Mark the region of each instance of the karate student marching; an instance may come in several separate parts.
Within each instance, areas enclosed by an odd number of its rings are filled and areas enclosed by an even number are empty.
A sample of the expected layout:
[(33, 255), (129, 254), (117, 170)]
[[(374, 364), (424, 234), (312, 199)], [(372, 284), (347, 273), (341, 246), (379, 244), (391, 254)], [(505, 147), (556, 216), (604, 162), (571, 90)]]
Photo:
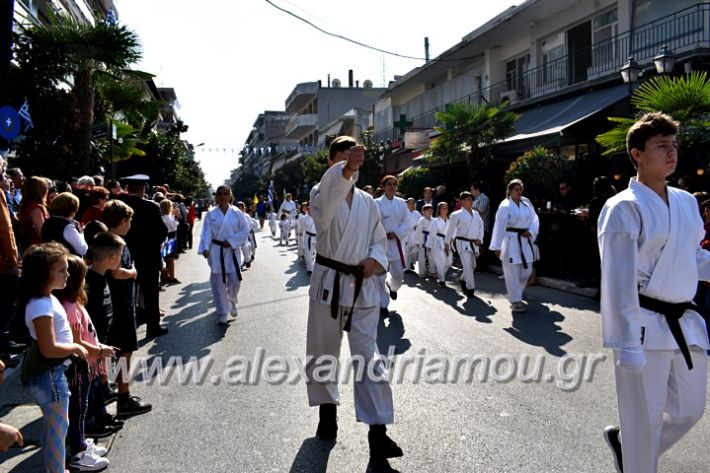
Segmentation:
[(269, 227), (271, 232), (272, 238), (276, 237), (278, 224), (277, 223), (277, 215), (276, 213), (271, 206), (269, 206), (268, 211), (268, 215)]
[(410, 222), (409, 220), (410, 231), (405, 241), (406, 252), (405, 259), (407, 265), (407, 269), (414, 271), (414, 264), (418, 258), (417, 235), (417, 225), (422, 214), (416, 209), (416, 200), (412, 198), (408, 198), (406, 202), (409, 212)]
[(404, 272), (406, 268), (405, 249), (404, 243), (410, 231), (410, 213), (404, 200), (395, 196), (397, 189), (397, 180), (395, 176), (389, 175), (382, 178), (381, 185), (385, 191), (384, 195), (375, 200), (379, 207), (383, 226), (387, 235), (387, 244), (388, 274), (377, 276), (380, 293), (380, 311), (383, 316), (388, 314), (388, 307), (390, 299), (397, 300), (397, 293), (403, 282)]
[(240, 249), (248, 239), (250, 226), (244, 214), (238, 209), (231, 205), (232, 199), (232, 193), (229, 186), (220, 186), (215, 193), (217, 206), (208, 212), (204, 218), (202, 233), (198, 253), (202, 254), (208, 261), (211, 271), (210, 283), (219, 325), (226, 325), (228, 321), (228, 313), (237, 316), (237, 298), (242, 278), (241, 271), (241, 253)]
[(432, 274), (435, 272), (435, 264), (431, 253), (427, 244), (431, 236), (431, 226), (433, 222), (433, 207), (429, 204), (425, 204), (422, 208), (422, 216), (418, 221), (415, 233), (416, 243), (418, 253), (417, 258), (417, 272), (421, 278), (425, 278), (427, 273)]
[(479, 213), (472, 209), (473, 203), (472, 193), (464, 191), (459, 196), (462, 208), (452, 213), (445, 239), (444, 250), (449, 253), (454, 244), (461, 260), (463, 275), (459, 282), (464, 293), (469, 297), (473, 297), (475, 292), (475, 285), (474, 272), (478, 251), (484, 237), (484, 225)]
[(304, 213), (301, 224), (304, 235), (304, 258), (308, 276), (312, 275), (316, 252), (317, 237), (315, 223), (310, 214), (310, 204), (304, 201), (303, 206)]
[(539, 220), (532, 204), (527, 198), (523, 197), (523, 183), (518, 178), (509, 182), (507, 188), (507, 198), (501, 202), (496, 213), (490, 248), (501, 261), (506, 285), (507, 294), (513, 312), (525, 312), (527, 307), (523, 300), (523, 293), (532, 272), (535, 255), (534, 243), (539, 231)]
[[(253, 257), (253, 252), (250, 235), (245, 242), (241, 247), (240, 250), (242, 254), (242, 260), (243, 268), (250, 268)], [(250, 233), (252, 228), (251, 219), (247, 213), (245, 203), (239, 200), (236, 204), (237, 209), (241, 211), (245, 218), (249, 227)]]
[[(656, 473), (659, 456), (675, 444), (702, 418), (706, 403), (708, 337), (705, 322), (692, 302), (698, 281), (710, 281), (710, 254), (698, 246), (705, 234), (695, 198), (685, 191), (667, 186), (665, 179), (675, 171), (678, 159), (677, 140), (678, 124), (670, 116), (660, 113), (650, 113), (641, 117), (629, 130), (626, 137), (627, 149), (637, 171), (628, 188), (607, 200), (598, 220), (598, 239), (602, 266), (601, 303), (603, 346), (614, 349), (615, 375), (620, 428), (607, 427), (604, 436), (611, 448), (617, 471), (628, 473)], [(689, 465), (679, 471), (692, 471)]]
[(282, 213), (280, 217), (279, 225), (280, 233), (279, 243), (281, 246), (285, 245), (287, 246), (290, 235), (291, 227), (291, 222), (289, 218), (287, 213)]
[(369, 194), (355, 187), (359, 169), (365, 158), (364, 147), (358, 146), (352, 137), (340, 136), (330, 144), (329, 168), (311, 192), (310, 209), (318, 234), (317, 254), (309, 292), (309, 307), (307, 333), (307, 356), (310, 361), (306, 365), (309, 406), (319, 406), (320, 419), (316, 434), (321, 440), (334, 441), (337, 436), (337, 406), (340, 402), (337, 383), (334, 379), (317, 374), (339, 357), (343, 330), (347, 333), (352, 357), (361, 361), (367, 368), (367, 375), (360, 377), (356, 376), (354, 390), (356, 419), (370, 426), (368, 437), (371, 461), (376, 464), (386, 463), (388, 458), (402, 456), (402, 449), (386, 435), (386, 424), (393, 424), (393, 402), (385, 365), (379, 353), (376, 341), (377, 337), (379, 295), (373, 274), (384, 271), (388, 264), (387, 253), (387, 237), (382, 225), (378, 206)]
[(303, 219), (305, 216), (304, 205), (302, 202), (299, 206), (299, 210), (296, 217), (293, 221), (293, 226), (295, 231), (295, 235), (297, 244), (297, 258), (303, 260), (304, 258), (304, 240)]
[(450, 218), (448, 214), (448, 204), (445, 202), (440, 202), (437, 206), (438, 217), (431, 223), (431, 237), (427, 243), (428, 247), (431, 252), (436, 271), (438, 284), (442, 287), (445, 287), (446, 275), (453, 262), (453, 256), (450, 248), (446, 248), (445, 239), (450, 227)]

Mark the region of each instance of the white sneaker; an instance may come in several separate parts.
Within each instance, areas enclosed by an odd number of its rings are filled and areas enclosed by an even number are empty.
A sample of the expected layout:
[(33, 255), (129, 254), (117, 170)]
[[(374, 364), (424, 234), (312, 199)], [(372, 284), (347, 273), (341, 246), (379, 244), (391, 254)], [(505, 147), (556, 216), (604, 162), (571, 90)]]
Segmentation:
[(228, 318), (227, 314), (219, 314), (218, 316), (217, 323), (220, 325), (227, 325), (228, 323)]
[(92, 439), (88, 437), (85, 441), (87, 445), (87, 450), (93, 451), (93, 453), (100, 457), (105, 457), (108, 452), (108, 449), (104, 447), (96, 445)]
[(77, 454), (72, 457), (68, 467), (81, 471), (99, 471), (108, 467), (110, 463), (108, 459), (98, 456), (92, 450), (88, 449)]

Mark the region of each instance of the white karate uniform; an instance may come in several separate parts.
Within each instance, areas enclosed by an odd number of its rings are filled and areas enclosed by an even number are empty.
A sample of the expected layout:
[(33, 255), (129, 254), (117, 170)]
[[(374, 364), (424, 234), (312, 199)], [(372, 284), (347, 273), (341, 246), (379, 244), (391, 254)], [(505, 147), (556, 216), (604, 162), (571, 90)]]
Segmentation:
[(297, 211), (296, 203), (292, 200), (290, 201), (284, 200), (281, 205), (277, 214), (281, 215), (285, 211), (288, 215), (290, 220), (296, 219)]
[[(539, 232), (539, 220), (532, 204), (527, 198), (521, 197), (520, 205), (516, 205), (509, 197), (502, 201), (496, 213), (490, 248), (493, 251), (500, 251), (500, 257), (504, 274), (508, 298), (511, 303), (522, 302), (524, 291), (533, 269), (534, 253), (533, 244)], [(531, 236), (530, 240), (521, 236), (522, 249), (518, 237), (518, 233), (506, 230), (510, 228), (527, 229)]]
[[(216, 311), (218, 316), (223, 316), (230, 312), (234, 313), (237, 309), (237, 298), (240, 287), (240, 282), (237, 275), (239, 268), (234, 265), (233, 254), (236, 258), (238, 267), (242, 264), (240, 247), (248, 240), (250, 226), (244, 214), (237, 207), (230, 206), (224, 214), (219, 207), (215, 207), (207, 213), (203, 220), (203, 227), (198, 251), (201, 255), (205, 251), (209, 251), (208, 263), (211, 269), (210, 283)], [(229, 243), (230, 247), (221, 249), (219, 245), (212, 243), (212, 240), (225, 241)], [(226, 284), (224, 280), (222, 266), (222, 254), (226, 276)]]
[[(347, 180), (341, 174), (346, 162), (341, 162), (332, 166), (312, 190), (310, 196), (311, 213), (317, 230), (317, 254), (348, 265), (357, 265), (369, 257), (378, 262), (379, 270), (384, 272), (387, 265), (386, 246), (386, 235), (381, 223), (378, 207), (370, 195), (354, 187), (358, 174)], [(355, 280), (354, 275), (340, 274), (340, 296), (338, 316), (335, 320), (331, 315), (331, 303), (336, 272), (316, 262), (310, 284), (307, 338), (307, 355), (314, 358), (305, 366), (310, 381), (307, 385), (309, 404), (314, 406), (326, 403), (340, 404), (337, 382), (316, 382), (312, 377), (315, 367), (329, 364), (321, 356), (339, 357), (342, 338), (342, 325), (353, 304)], [(354, 309), (351, 320), (351, 330), (348, 335), (350, 349), (352, 357), (362, 357), (366, 367), (372, 365), (372, 372), (381, 379), (386, 379), (386, 369), (377, 347), (377, 328), (379, 320), (379, 294), (374, 277), (364, 279), (361, 292), (354, 302)], [(391, 389), (387, 381), (378, 381), (365, 376), (354, 385), (355, 407), (357, 420), (367, 425), (393, 423), (393, 409)], [(346, 198), (353, 189), (352, 206), (347, 205)]]
[(405, 255), (405, 260), (407, 268), (411, 267), (418, 258), (418, 252), (416, 232), (417, 223), (421, 217), (420, 211), (414, 210), (409, 213), (410, 218), (409, 222), (410, 230), (405, 242), (405, 246), (406, 250)]
[(450, 248), (448, 256), (444, 250), (445, 239), (449, 229), (451, 220), (449, 217), (445, 220), (438, 216), (432, 223), (430, 229), (430, 237), (427, 242), (427, 247), (432, 256), (437, 275), (438, 282), (446, 282), (446, 274), (451, 266), (453, 261), (453, 255)]
[(310, 215), (306, 214), (300, 219), (303, 233), (304, 257), (307, 271), (313, 272), (314, 261), (316, 253), (316, 244), (317, 244), (315, 223), (313, 219)]
[(431, 235), (431, 226), (434, 220), (433, 218), (428, 219), (425, 217), (421, 217), (418, 222), (415, 233), (415, 237), (418, 255), (417, 258), (418, 263), (417, 267), (417, 271), (420, 277), (425, 277), (427, 274), (427, 263), (429, 267), (429, 272), (433, 274), (435, 270), (435, 264), (432, 253), (431, 253), (426, 245)]
[(693, 369), (689, 370), (664, 316), (640, 307), (638, 294), (673, 303), (692, 301), (696, 291), (698, 280), (710, 281), (710, 253), (700, 248), (699, 244), (705, 234), (695, 198), (685, 191), (668, 187), (668, 205), (650, 188), (633, 178), (628, 188), (608, 200), (599, 217), (598, 236), (602, 267), (601, 302), (603, 346), (615, 349), (615, 361), (619, 356), (619, 349), (642, 347), (647, 361), (639, 373), (620, 366), (615, 366), (615, 373), (624, 467), (625, 473), (653, 473), (657, 471), (658, 457), (685, 435), (702, 416), (705, 408), (707, 384), (707, 350), (710, 346), (704, 319), (697, 313), (689, 310), (684, 313), (679, 322), (692, 357)]
[(273, 237), (275, 237), (277, 233), (277, 214), (274, 212), (272, 212), (268, 214), (269, 226), (272, 236)]
[(302, 223), (305, 214), (298, 213), (296, 218), (293, 221), (293, 226), (295, 231), (295, 235), (297, 243), (297, 254), (298, 258), (302, 258), (304, 255), (304, 243)]
[(291, 221), (287, 218), (279, 221), (280, 235), (280, 245), (288, 245), (288, 241), (290, 236), (291, 226)]
[(484, 235), (484, 226), (483, 221), (478, 212), (472, 209), (471, 213), (462, 208), (452, 213), (449, 223), (449, 227), (446, 234), (445, 241), (451, 248), (455, 247), (461, 261), (462, 267), (462, 276), (468, 290), (475, 289), (474, 271), (476, 264), (476, 257), (479, 250), (478, 245), (462, 239), (483, 241)]
[(380, 294), (380, 307), (387, 308), (390, 300), (389, 291), (397, 292), (402, 285), (406, 267), (405, 248), (404, 243), (410, 231), (410, 213), (404, 200), (395, 196), (391, 201), (384, 195), (374, 201), (378, 204), (382, 220), (382, 225), (386, 233), (394, 233), (397, 237), (387, 241), (388, 273), (377, 277)]

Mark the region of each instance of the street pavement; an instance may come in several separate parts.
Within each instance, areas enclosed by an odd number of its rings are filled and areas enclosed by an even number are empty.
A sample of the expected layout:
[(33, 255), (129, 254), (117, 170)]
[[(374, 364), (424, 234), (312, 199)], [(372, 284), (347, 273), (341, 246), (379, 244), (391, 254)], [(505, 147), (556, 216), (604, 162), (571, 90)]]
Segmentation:
[[(403, 472), (591, 472), (614, 472), (610, 454), (601, 434), (604, 427), (617, 422), (611, 353), (600, 348), (600, 323), (597, 302), (589, 298), (543, 287), (528, 288), (529, 312), (511, 315), (502, 279), (491, 273), (477, 274), (476, 298), (467, 301), (456, 292), (455, 271), (445, 289), (409, 273), (388, 317), (379, 321), (378, 344), (382, 353), (392, 352), (396, 368), (407, 359), (411, 362), (401, 382), (392, 382), (396, 422), (387, 431), (404, 450), (405, 457), (389, 461), (392, 467)], [(304, 358), (309, 283), (304, 265), (296, 260), (295, 246), (281, 247), (264, 229), (258, 236), (257, 259), (243, 275), (239, 315), (225, 328), (217, 325), (211, 300), (207, 262), (193, 251), (179, 256), (176, 274), (183, 283), (161, 292), (161, 306), (168, 311), (164, 321), (171, 333), (142, 345), (136, 356), (168, 363), (173, 356), (213, 363), (203, 382), (183, 382), (175, 375), (161, 382), (151, 375), (141, 375), (131, 390), (154, 406), (151, 413), (130, 419), (122, 431), (109, 441), (110, 472), (356, 472), (375, 471), (368, 463), (367, 427), (355, 421), (352, 383), (342, 383), (338, 441), (333, 446), (314, 439), (318, 410), (308, 407), (305, 383), (272, 383), (251, 373), (239, 382), (233, 370), (223, 374), (225, 366), (235, 366), (235, 355), (250, 360), (259, 355)], [(710, 428), (707, 415), (679, 444), (661, 458), (661, 472), (710, 472), (710, 457), (705, 449), (710, 441)], [(36, 444), (41, 426), (39, 411), (23, 393), (16, 375), (0, 387), (0, 420), (21, 427), (30, 442)], [(458, 355), (486, 355), (498, 369), (490, 371), (488, 379), (481, 381), (477, 370), (470, 384), (462, 375), (456, 383), (442, 376), (444, 363)], [(22, 450), (16, 448), (0, 457), (0, 471), (23, 472), (38, 471), (41, 453), (33, 446)], [(508, 377), (507, 369), (523, 355), (542, 358), (544, 374), (540, 382)], [(560, 360), (565, 359), (569, 370), (579, 365), (585, 355), (586, 381), (565, 384), (557, 370)], [(424, 353), (429, 356), (420, 379), (414, 380), (416, 357)], [(341, 357), (349, 356), (348, 343), (344, 341)]]

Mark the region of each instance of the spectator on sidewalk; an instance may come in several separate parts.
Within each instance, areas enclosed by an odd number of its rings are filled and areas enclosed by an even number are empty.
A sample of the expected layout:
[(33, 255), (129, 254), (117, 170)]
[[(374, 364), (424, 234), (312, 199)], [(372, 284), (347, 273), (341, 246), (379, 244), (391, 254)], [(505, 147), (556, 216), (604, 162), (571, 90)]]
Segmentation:
[(13, 366), (19, 363), (10, 357), (10, 335), (8, 331), (12, 320), (15, 314), (15, 289), (20, 272), (19, 255), (8, 207), (4, 192), (0, 192), (0, 361), (4, 361)]
[(108, 201), (111, 193), (105, 188), (101, 186), (97, 186), (88, 192), (88, 199), (89, 207), (84, 212), (81, 218), (81, 224), (84, 225), (89, 222), (95, 220), (101, 220), (101, 216), (104, 206)]
[(22, 192), (23, 197), (18, 216), (20, 233), (21, 249), (23, 250), (34, 244), (42, 243), (41, 230), (44, 222), (49, 216), (46, 205), (46, 199), (48, 191), (48, 185), (46, 180), (40, 177), (32, 176), (24, 182)]
[(163, 199), (160, 203), (161, 218), (168, 232), (167, 235), (168, 243), (172, 249), (169, 253), (165, 255), (164, 259), (166, 267), (162, 272), (162, 277), (161, 283), (166, 284), (178, 284), (181, 282), (175, 276), (175, 261), (178, 257), (178, 245), (177, 241), (178, 223), (175, 218), (175, 215), (178, 211), (175, 205), (169, 199)]
[(84, 256), (88, 250), (88, 246), (81, 230), (81, 225), (77, 222), (74, 219), (79, 207), (79, 199), (69, 192), (65, 192), (58, 195), (53, 202), (51, 209), (51, 216), (43, 224), (41, 233), (43, 241), (47, 242), (51, 241), (55, 241), (62, 244), (73, 254), (80, 256)]
[(436, 206), (436, 201), (433, 197), (433, 189), (430, 187), (425, 187), (423, 190), (423, 198), (416, 201), (416, 210), (421, 213), (424, 205), (431, 205), (433, 210)]

